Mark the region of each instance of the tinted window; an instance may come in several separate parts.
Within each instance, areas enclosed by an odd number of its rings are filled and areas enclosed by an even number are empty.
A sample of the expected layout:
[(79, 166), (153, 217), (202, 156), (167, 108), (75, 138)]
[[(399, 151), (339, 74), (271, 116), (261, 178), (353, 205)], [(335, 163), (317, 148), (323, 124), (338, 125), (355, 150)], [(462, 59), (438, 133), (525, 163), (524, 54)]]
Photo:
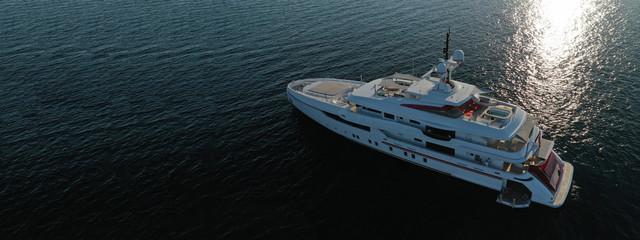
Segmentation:
[(395, 116), (391, 114), (387, 113), (384, 113), (384, 116), (387, 118), (391, 119), (395, 119)]
[[(356, 123), (343, 119), (337, 115), (326, 112), (324, 112), (326, 115), (336, 120), (349, 125), (359, 128), (363, 130), (370, 131), (370, 127)], [(355, 138), (355, 135), (354, 136)]]
[(450, 131), (432, 127), (426, 126), (425, 127), (424, 133), (428, 136), (436, 139), (448, 141), (452, 138), (455, 138), (455, 131)]
[(382, 112), (374, 109), (373, 109), (365, 107), (363, 107), (363, 109), (373, 112), (380, 114)]
[(455, 150), (451, 148), (436, 144), (432, 143), (426, 142), (426, 148), (446, 154), (451, 155), (455, 155)]

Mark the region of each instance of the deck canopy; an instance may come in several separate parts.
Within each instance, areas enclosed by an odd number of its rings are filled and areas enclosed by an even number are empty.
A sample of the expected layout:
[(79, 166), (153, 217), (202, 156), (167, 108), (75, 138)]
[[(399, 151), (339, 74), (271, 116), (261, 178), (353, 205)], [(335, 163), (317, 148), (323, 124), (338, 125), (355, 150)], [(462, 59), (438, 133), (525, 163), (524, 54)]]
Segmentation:
[(528, 142), (531, 136), (532, 130), (537, 123), (538, 119), (528, 114), (527, 113), (527, 118), (523, 126), (518, 132), (516, 136), (517, 139), (524, 142)]

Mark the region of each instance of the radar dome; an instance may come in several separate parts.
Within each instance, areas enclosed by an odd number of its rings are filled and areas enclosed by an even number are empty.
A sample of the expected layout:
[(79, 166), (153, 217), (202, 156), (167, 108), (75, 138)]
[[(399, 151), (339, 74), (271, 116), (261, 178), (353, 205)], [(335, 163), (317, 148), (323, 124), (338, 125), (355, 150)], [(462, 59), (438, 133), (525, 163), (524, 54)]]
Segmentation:
[(463, 62), (464, 60), (464, 54), (462, 50), (457, 50), (455, 51), (454, 51), (453, 55), (452, 60), (458, 62)]
[(447, 70), (446, 66), (442, 63), (441, 63), (436, 66), (435, 72), (439, 74), (443, 74), (447, 72)]

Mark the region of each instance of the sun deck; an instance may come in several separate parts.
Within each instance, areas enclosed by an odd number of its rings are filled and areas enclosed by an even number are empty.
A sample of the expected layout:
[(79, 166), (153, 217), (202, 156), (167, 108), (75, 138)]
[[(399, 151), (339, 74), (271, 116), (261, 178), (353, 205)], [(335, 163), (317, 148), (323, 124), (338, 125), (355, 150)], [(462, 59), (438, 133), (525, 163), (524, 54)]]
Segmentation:
[(350, 85), (344, 84), (346, 83), (334, 82), (318, 82), (320, 83), (310, 85), (308, 89), (309, 92), (311, 92), (319, 94), (324, 94), (328, 96), (334, 96), (340, 93), (342, 93), (349, 89), (350, 89)]
[(357, 81), (331, 78), (317, 78), (313, 79), (304, 79), (295, 81), (289, 84), (289, 88), (300, 93), (312, 98), (338, 106), (345, 106), (349, 104), (346, 98), (348, 94), (352, 92), (353, 89), (360, 87), (363, 83)]

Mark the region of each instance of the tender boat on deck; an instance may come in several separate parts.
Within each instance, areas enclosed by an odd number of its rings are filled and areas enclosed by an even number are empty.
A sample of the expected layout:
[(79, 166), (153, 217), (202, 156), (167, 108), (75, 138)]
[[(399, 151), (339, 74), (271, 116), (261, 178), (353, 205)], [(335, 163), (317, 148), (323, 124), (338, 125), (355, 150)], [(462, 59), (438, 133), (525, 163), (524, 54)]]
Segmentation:
[(524, 111), (518, 106), (484, 96), (490, 91), (452, 79), (452, 72), (464, 59), (464, 53), (457, 49), (452, 57), (448, 58), (448, 33), (447, 35), (446, 59), (421, 77), (398, 73), (368, 82), (327, 78), (295, 80), (287, 86), (287, 96), (291, 103), (302, 112), (329, 129), (351, 140), (408, 162), (499, 191), (497, 202), (514, 207), (528, 207), (531, 201), (551, 207), (559, 207), (565, 202), (571, 186), (574, 166), (559, 157), (553, 149), (554, 141), (542, 138), (543, 132), (537, 125), (537, 119)]

